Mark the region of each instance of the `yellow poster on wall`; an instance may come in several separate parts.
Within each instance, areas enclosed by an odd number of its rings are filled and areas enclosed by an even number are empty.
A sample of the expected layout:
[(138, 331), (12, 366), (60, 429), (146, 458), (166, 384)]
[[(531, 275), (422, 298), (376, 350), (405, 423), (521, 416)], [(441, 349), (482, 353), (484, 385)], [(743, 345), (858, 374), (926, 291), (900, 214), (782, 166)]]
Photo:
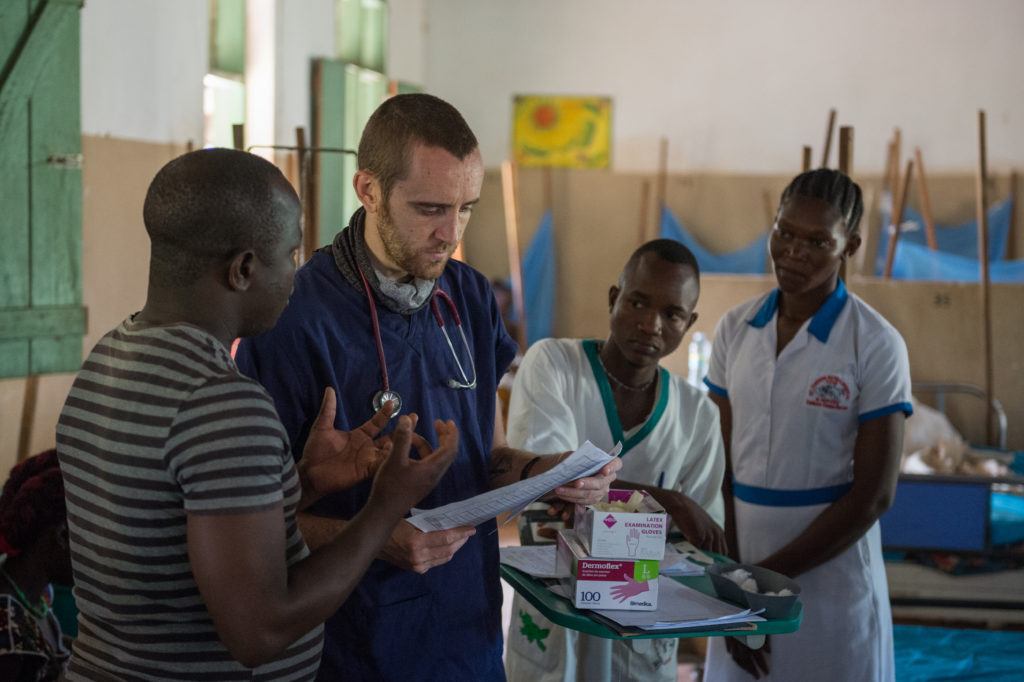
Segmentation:
[(520, 166), (548, 166), (578, 168), (608, 168), (610, 155), (611, 99), (605, 97), (520, 96), (514, 98), (513, 139), (513, 157)]

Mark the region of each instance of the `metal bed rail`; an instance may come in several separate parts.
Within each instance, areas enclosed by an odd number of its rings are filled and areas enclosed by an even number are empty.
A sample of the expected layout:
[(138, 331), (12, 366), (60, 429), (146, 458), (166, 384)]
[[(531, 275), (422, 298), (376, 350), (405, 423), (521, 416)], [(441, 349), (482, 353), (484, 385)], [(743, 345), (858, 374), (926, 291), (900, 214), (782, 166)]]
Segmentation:
[(932, 394), (936, 396), (936, 407), (941, 413), (946, 414), (945, 398), (947, 394), (958, 394), (971, 396), (987, 403), (997, 420), (998, 432), (997, 446), (1001, 450), (1006, 450), (1008, 423), (1006, 413), (1000, 401), (993, 396), (989, 396), (982, 388), (972, 384), (945, 382), (913, 382), (911, 392)]

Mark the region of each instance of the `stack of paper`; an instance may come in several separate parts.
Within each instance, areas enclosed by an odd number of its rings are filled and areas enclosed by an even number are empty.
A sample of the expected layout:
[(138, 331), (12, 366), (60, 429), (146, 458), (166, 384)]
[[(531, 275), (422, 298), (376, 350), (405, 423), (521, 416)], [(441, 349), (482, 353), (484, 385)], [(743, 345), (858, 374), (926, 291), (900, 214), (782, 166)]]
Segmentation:
[(500, 547), (500, 563), (510, 566), (536, 578), (556, 578), (567, 577), (566, 572), (559, 573), (556, 569), (556, 545), (551, 545), (520, 546)]
[(652, 612), (599, 610), (593, 612), (621, 626), (651, 631), (687, 628), (724, 629), (729, 625), (761, 621), (765, 620), (749, 609), (741, 609), (681, 584), (674, 580), (660, 576), (658, 609)]
[(679, 552), (673, 545), (668, 544), (662, 561), (659, 570), (660, 575), (671, 576), (691, 576), (702, 575), (705, 571), (705, 567), (694, 561), (687, 555)]

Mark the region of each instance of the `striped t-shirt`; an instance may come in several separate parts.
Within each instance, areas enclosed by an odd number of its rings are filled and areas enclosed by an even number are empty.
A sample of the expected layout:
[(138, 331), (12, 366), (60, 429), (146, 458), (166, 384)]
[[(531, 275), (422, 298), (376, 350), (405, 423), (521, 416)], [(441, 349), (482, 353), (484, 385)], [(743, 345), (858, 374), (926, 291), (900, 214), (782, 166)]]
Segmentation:
[(144, 328), (128, 320), (100, 340), (76, 377), (57, 425), (57, 447), (65, 484), (79, 626), (68, 677), (72, 680), (312, 680), (318, 667), (322, 645), (322, 626), (299, 639), (276, 661), (251, 670), (234, 661), (219, 639), (190, 569), (186, 540), (186, 519), (188, 514), (238, 514), (283, 505), (288, 564), (309, 555), (294, 518), (301, 490), (287, 439), (270, 397), (260, 385), (240, 374), (225, 347), (208, 333), (186, 324)]

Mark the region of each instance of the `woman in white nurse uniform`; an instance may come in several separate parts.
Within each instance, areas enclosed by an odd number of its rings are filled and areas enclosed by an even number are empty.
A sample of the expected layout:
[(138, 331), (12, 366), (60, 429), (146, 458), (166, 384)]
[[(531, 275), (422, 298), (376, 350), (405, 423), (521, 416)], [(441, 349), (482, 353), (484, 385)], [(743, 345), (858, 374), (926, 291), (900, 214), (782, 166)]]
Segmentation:
[(726, 530), (734, 556), (795, 578), (802, 588), (803, 621), (797, 633), (772, 636), (762, 649), (752, 650), (732, 638), (713, 638), (709, 650), (705, 679), (854, 682), (894, 680), (891, 619), (877, 520), (892, 502), (897, 480), (905, 417), (911, 413), (909, 368), (905, 344), (897, 331), (878, 313), (846, 289), (839, 275), (841, 265), (861, 244), (857, 226), (864, 208), (859, 187), (839, 171), (820, 169), (797, 176), (783, 193), (769, 246), (779, 288), (730, 310), (717, 325), (707, 386), (720, 411), (728, 465), (725, 484)]

